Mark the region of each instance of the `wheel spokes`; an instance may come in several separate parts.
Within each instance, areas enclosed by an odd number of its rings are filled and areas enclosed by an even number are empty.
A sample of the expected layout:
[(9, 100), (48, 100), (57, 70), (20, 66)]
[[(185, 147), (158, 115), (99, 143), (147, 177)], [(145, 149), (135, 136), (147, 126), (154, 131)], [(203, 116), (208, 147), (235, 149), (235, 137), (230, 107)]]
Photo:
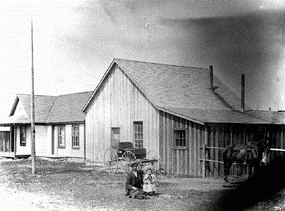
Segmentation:
[(122, 156), (123, 158), (126, 162), (132, 162), (136, 160), (136, 156), (134, 155), (135, 154), (129, 151), (125, 151), (127, 152), (124, 152)]
[(134, 155), (135, 154), (129, 151), (127, 151), (123, 153), (122, 158), (122, 169), (124, 174), (127, 175), (130, 170), (130, 166), (131, 162), (136, 161), (136, 156)]
[(154, 150), (151, 150), (147, 153), (146, 158), (149, 160), (155, 160), (159, 161), (159, 153), (158, 152)]
[(110, 148), (106, 150), (104, 154), (104, 165), (107, 173), (112, 174), (116, 172), (118, 167), (118, 157), (117, 153), (114, 149)]

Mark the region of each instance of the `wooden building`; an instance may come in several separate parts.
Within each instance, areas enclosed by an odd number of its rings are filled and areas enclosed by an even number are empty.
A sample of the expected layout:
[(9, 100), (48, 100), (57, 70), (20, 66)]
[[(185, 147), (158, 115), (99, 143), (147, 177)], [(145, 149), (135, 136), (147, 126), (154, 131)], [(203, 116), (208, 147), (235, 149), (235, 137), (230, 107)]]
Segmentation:
[[(82, 111), (83, 106), (92, 93), (93, 92), (81, 92), (83, 93), (78, 93), (56, 96), (35, 95), (35, 138), (36, 156), (51, 157), (60, 157), (84, 159), (85, 155), (85, 146), (84, 125), (85, 115)], [(24, 94), (18, 94), (13, 105), (8, 119), (4, 122), (0, 123), (0, 125), (5, 126), (10, 128), (9, 143), (10, 141), (9, 147), (0, 151), (0, 156), (11, 157), (27, 157), (31, 156), (31, 100), (30, 95)]]
[[(138, 148), (146, 148), (147, 152), (154, 150), (159, 152), (160, 162), (165, 165), (169, 173), (179, 175), (210, 176), (216, 167), (216, 165), (207, 161), (210, 157), (217, 158), (221, 155), (217, 148), (226, 146), (231, 143), (246, 142), (252, 137), (254, 132), (257, 136), (261, 129), (264, 135), (269, 122), (247, 115), (239, 110), (250, 110), (223, 82), (213, 75), (213, 69), (180, 66), (136, 61), (118, 59), (114, 59), (83, 109), (86, 114), (86, 164), (91, 165), (102, 163), (105, 150), (112, 146), (114, 141), (130, 141)], [(216, 147), (209, 150), (205, 150), (206, 145)]]

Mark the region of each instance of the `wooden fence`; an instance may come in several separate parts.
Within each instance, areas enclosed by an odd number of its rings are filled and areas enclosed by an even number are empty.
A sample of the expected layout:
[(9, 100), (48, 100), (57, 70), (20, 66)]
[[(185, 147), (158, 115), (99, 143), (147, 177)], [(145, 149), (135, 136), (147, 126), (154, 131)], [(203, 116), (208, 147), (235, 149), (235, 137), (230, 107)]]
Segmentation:
[[(212, 154), (218, 154), (220, 158), (221, 156), (222, 158), (222, 151), (226, 148), (218, 147), (210, 147), (206, 145), (202, 146), (200, 146), (202, 153), (203, 157), (199, 161), (202, 162), (202, 175), (205, 179), (205, 177), (214, 176), (223, 176), (224, 174), (223, 167), (223, 163), (222, 159), (216, 160), (211, 157), (212, 156), (209, 152), (210, 149), (214, 150), (219, 152), (215, 153)], [(246, 164), (240, 164), (234, 163), (231, 169), (230, 174), (231, 175), (237, 175), (240, 169), (241, 167), (242, 169), (242, 175), (247, 175), (249, 171), (248, 165)], [(270, 147), (270, 152), (281, 152), (283, 157), (285, 157), (285, 149), (271, 148)], [(278, 155), (270, 153), (269, 156), (269, 161), (273, 159)]]

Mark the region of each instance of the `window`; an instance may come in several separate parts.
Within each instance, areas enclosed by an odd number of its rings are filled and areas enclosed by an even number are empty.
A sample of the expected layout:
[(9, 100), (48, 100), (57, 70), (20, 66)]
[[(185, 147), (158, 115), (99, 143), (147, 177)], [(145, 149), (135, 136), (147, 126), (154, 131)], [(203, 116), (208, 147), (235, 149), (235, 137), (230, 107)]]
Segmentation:
[(143, 122), (134, 122), (134, 140), (135, 146), (133, 147), (138, 148), (143, 148)]
[(20, 126), (20, 146), (26, 146), (26, 127), (24, 126)]
[(65, 147), (65, 127), (63, 126), (59, 126), (58, 129), (58, 145), (61, 149), (61, 147)]
[(174, 146), (179, 148), (180, 147), (187, 147), (186, 131), (185, 129), (181, 129), (177, 130), (174, 130)]
[(73, 125), (72, 128), (72, 147), (75, 148), (79, 148), (79, 125)]

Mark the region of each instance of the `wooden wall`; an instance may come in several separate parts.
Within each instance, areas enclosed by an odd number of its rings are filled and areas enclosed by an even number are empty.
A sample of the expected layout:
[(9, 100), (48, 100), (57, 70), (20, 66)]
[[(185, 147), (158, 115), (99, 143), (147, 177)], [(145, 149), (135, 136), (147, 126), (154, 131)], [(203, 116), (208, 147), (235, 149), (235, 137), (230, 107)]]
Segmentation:
[[(65, 128), (65, 147), (62, 148), (58, 146), (58, 129), (59, 125), (56, 125), (52, 127), (54, 128), (49, 130), (51, 134), (53, 137), (50, 136), (50, 138), (47, 143), (48, 148), (44, 150), (47, 151), (47, 155), (51, 155), (52, 150), (53, 151), (53, 155), (56, 156), (70, 157), (79, 158), (84, 158), (84, 150), (85, 145), (84, 141), (85, 137), (84, 138), (85, 133), (84, 128), (84, 124), (80, 123), (82, 124), (77, 123), (78, 126), (79, 124), (79, 148), (73, 148), (72, 145), (72, 124), (63, 124), (62, 126), (66, 127)], [(53, 144), (51, 144), (51, 143), (53, 139)], [(53, 150), (50, 148), (53, 147)], [(49, 137), (49, 133), (48, 136), (46, 137)]]
[(110, 141), (111, 137), (111, 127), (120, 127), (120, 142), (129, 141), (133, 142), (134, 138), (133, 125), (134, 121), (143, 121), (143, 146), (148, 153), (151, 150), (159, 151), (159, 115), (156, 109), (146, 98), (142, 93), (118, 66), (114, 66), (107, 76), (97, 92), (93, 100), (91, 101), (86, 113), (86, 120), (85, 124), (86, 128), (86, 164), (88, 165), (101, 164), (103, 161), (104, 153), (111, 145)]
[[(285, 157), (285, 151), (284, 153), (285, 145), (285, 126), (283, 125), (275, 125), (271, 130), (272, 132), (271, 145), (270, 147), (276, 150), (271, 150), (270, 153), (269, 160), (273, 160), (276, 157)], [(279, 151), (275, 149), (280, 149), (283, 151)]]
[[(206, 159), (212, 161), (206, 162), (206, 176), (224, 176), (223, 166), (223, 162), (222, 153), (224, 148), (232, 144), (247, 144), (251, 140), (259, 141), (264, 140), (269, 132), (273, 145), (279, 145), (276, 143), (280, 143), (279, 137), (281, 134), (276, 126), (263, 125), (245, 124), (212, 124), (207, 126), (208, 135), (206, 147), (210, 147), (206, 151)], [(243, 174), (248, 174), (248, 167), (245, 165), (233, 165), (231, 170), (231, 174), (236, 175), (238, 174), (238, 168), (243, 168)]]
[[(165, 165), (167, 170), (170, 174), (179, 175), (183, 175), (202, 176), (202, 167), (200, 159), (202, 155), (200, 146), (204, 143), (205, 137), (205, 130), (204, 126), (167, 113), (162, 111), (160, 113), (160, 136), (159, 140), (160, 150), (160, 162)], [(174, 147), (173, 129), (186, 129), (187, 133), (187, 148), (179, 149)]]

